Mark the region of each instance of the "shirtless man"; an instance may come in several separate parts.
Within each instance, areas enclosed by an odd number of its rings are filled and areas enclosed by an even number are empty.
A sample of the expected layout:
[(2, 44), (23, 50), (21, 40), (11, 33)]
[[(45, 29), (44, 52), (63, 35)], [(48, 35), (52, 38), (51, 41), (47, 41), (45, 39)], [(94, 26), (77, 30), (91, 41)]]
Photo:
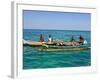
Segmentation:
[(82, 35), (80, 35), (79, 40), (79, 44), (82, 44), (83, 45), (85, 39), (84, 39)]
[(44, 37), (41, 33), (39, 42), (44, 42)]

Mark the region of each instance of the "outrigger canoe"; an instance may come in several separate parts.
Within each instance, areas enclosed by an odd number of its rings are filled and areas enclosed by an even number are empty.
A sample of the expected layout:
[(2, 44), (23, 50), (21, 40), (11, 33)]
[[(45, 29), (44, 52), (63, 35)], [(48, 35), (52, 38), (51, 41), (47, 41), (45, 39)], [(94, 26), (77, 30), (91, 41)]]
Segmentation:
[[(89, 45), (88, 44), (86, 45), (80, 45), (76, 46), (66, 45), (59, 46), (53, 43), (43, 42), (42, 42), (28, 41), (24, 40), (24, 46), (37, 47), (38, 47), (37, 50), (38, 51), (42, 52), (45, 51), (75, 51), (86, 50), (90, 49)], [(67, 42), (66, 41), (66, 43), (67, 43)]]

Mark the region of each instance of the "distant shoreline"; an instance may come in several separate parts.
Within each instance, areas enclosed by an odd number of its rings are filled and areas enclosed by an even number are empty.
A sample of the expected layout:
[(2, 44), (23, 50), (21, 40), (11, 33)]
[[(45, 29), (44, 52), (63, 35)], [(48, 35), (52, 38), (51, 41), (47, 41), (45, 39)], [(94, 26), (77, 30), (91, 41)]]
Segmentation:
[(22, 29), (25, 30), (49, 30), (47, 31), (52, 30), (64, 31), (81, 31), (86, 32), (84, 31), (88, 32), (91, 32), (91, 30), (66, 30), (60, 29), (62, 30), (56, 29)]

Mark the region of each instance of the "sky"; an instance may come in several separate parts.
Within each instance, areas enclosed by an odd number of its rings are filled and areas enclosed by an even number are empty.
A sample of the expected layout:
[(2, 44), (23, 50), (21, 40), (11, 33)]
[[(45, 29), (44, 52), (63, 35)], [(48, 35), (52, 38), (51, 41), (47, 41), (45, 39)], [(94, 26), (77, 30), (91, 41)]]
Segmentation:
[(73, 12), (61, 12), (47, 11), (43, 11), (27, 10), (23, 10), (23, 25), (24, 29), (47, 29), (62, 30), (81, 30), (90, 31), (91, 27), (91, 14), (89, 13), (81, 13), (77, 12), (79, 13)]

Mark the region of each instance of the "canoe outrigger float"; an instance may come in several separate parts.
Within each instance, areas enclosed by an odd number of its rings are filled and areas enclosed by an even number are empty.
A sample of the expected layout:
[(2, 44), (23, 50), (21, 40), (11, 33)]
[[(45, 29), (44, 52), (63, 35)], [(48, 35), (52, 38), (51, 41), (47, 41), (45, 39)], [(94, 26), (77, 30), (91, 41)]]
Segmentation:
[(46, 47), (42, 47), (37, 49), (37, 50), (42, 52), (43, 51), (74, 51), (87, 50), (91, 48), (86, 45), (81, 45), (83, 46), (49, 46), (48, 48)]
[[(84, 45), (73, 46), (71, 45), (56, 45), (56, 44), (52, 42), (53, 43), (44, 42), (40, 42), (28, 41), (24, 40), (24, 46), (37, 47), (39, 48), (36, 48), (36, 50), (41, 52), (46, 51), (52, 51), (50, 52), (55, 51), (75, 51), (86, 50), (90, 49), (90, 48), (88, 44)], [(64, 42), (64, 44), (67, 44), (69, 42)]]

